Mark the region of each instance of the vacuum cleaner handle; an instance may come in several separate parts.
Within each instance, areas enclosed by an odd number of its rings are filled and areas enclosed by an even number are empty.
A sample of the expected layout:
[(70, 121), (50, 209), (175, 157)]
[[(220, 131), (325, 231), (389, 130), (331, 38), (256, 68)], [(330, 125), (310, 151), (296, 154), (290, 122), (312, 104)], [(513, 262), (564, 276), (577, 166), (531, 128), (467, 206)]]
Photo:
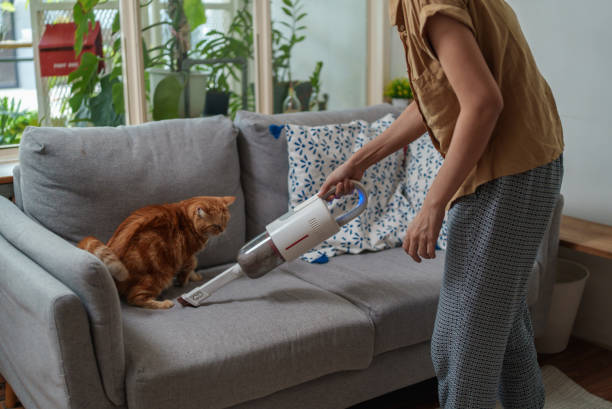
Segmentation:
[[(354, 180), (350, 180), (355, 187), (358, 193), (359, 197), (359, 201), (357, 206), (352, 209), (347, 213), (340, 216), (335, 219), (336, 223), (340, 226), (342, 226), (348, 223), (353, 219), (360, 215), (367, 207), (368, 199), (365, 187), (361, 182)], [(326, 201), (330, 196), (334, 194), (337, 188), (334, 186), (321, 198)]]

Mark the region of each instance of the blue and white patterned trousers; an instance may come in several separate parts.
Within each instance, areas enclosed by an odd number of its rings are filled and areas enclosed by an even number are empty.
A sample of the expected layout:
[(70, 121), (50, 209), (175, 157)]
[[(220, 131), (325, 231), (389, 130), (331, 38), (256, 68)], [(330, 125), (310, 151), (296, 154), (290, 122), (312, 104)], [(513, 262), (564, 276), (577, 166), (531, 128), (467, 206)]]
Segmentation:
[(519, 174), (501, 177), (479, 186), (476, 192), (458, 199), (449, 212), (449, 233), (445, 268), (432, 342), (432, 357), (438, 380), (440, 406), (445, 409), (494, 408), (498, 396), (505, 409), (519, 409), (543, 408), (544, 392), (533, 339), (533, 333), (527, 304), (528, 280), (536, 258), (538, 248), (548, 226), (560, 189), (563, 173), (563, 157), (548, 164)]

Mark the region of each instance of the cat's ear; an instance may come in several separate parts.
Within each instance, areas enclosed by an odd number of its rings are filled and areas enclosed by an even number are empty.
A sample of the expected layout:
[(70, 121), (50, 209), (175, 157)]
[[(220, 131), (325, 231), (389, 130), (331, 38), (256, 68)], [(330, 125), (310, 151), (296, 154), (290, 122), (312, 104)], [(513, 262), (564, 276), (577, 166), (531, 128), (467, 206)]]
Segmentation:
[(222, 199), (226, 205), (227, 206), (231, 205), (236, 199), (236, 197), (234, 196), (226, 196), (222, 198)]
[(203, 218), (207, 216), (207, 213), (200, 207), (197, 208), (197, 213), (200, 218)]

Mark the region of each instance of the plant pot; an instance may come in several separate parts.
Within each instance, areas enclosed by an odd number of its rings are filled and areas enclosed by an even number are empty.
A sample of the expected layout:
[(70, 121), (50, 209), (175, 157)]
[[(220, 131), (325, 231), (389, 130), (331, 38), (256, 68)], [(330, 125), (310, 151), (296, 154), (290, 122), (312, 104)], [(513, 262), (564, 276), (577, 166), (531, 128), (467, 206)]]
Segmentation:
[(558, 268), (556, 281), (554, 285), (548, 320), (544, 335), (535, 340), (536, 349), (540, 353), (552, 354), (561, 352), (567, 347), (586, 282), (589, 276), (589, 271), (584, 265), (565, 259), (558, 259)]
[[(189, 94), (189, 117), (198, 117), (202, 115), (206, 93), (206, 86), (208, 75), (197, 72), (190, 72), (189, 74), (181, 72), (172, 72), (162, 69), (152, 68), (147, 70), (149, 74), (149, 80), (151, 93), (153, 96), (160, 82), (169, 76), (174, 76), (183, 87), (185, 86), (185, 79), (188, 78)], [(178, 117), (185, 118), (185, 92), (183, 88), (178, 99)]]
[(206, 98), (203, 112), (204, 116), (223, 115), (227, 115), (229, 106), (230, 93), (221, 91), (213, 90), (209, 90), (206, 94)]
[(406, 98), (392, 98), (392, 105), (396, 107), (402, 108), (406, 108), (412, 101), (412, 99)]

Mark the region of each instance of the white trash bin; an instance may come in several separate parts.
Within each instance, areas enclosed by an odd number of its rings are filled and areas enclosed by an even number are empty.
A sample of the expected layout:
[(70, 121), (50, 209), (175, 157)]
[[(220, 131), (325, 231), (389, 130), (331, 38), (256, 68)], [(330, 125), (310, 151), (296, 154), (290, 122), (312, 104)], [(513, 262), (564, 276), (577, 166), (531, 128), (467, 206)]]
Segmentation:
[(567, 347), (576, 316), (581, 300), (586, 281), (589, 276), (589, 270), (583, 265), (573, 261), (565, 259), (558, 259), (558, 267), (556, 281), (554, 285), (552, 298), (548, 320), (546, 329), (543, 336), (535, 340), (536, 349), (540, 353), (550, 354), (561, 352)]

